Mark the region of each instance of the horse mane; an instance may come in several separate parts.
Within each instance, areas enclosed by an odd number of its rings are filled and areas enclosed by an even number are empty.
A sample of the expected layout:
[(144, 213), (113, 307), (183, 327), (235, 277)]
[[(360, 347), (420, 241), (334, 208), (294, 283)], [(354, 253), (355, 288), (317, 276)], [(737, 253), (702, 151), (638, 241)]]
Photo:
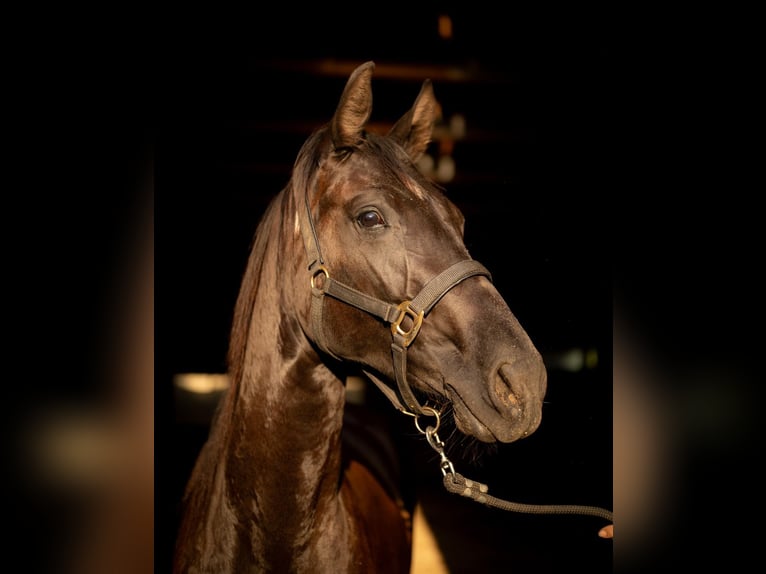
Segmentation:
[(238, 385), (245, 368), (245, 357), (248, 337), (257, 295), (264, 270), (263, 266), (267, 251), (275, 240), (282, 241), (285, 225), (293, 223), (295, 210), (303, 207), (294, 203), (303, 197), (296, 192), (306, 189), (318, 166), (321, 149), (321, 143), (328, 128), (321, 128), (309, 137), (301, 148), (295, 161), (290, 179), (286, 185), (270, 202), (261, 218), (256, 230), (234, 310), (227, 359), (229, 376), (232, 385)]
[(251, 245), (250, 251), (237, 298), (233, 315), (227, 359), (229, 377), (232, 386), (239, 383), (243, 374), (248, 332), (252, 321), (252, 316), (263, 270), (266, 252), (273, 238), (278, 236), (280, 223), (279, 214), (284, 195), (283, 190), (270, 201), (259, 223)]

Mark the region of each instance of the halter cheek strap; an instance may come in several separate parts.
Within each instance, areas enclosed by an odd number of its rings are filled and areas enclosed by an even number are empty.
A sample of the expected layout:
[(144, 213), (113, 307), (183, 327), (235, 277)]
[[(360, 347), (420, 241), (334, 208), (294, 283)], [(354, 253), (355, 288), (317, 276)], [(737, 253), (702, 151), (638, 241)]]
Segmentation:
[(311, 275), (312, 295), (311, 312), (312, 324), (316, 341), (320, 348), (334, 357), (340, 359), (329, 347), (324, 329), (323, 314), (325, 296), (330, 296), (378, 317), (390, 325), (392, 337), (391, 350), (398, 395), (393, 392), (391, 388), (369, 372), (364, 371), (398, 409), (408, 414), (427, 414), (415, 397), (407, 381), (407, 349), (418, 335), (424, 318), (441, 298), (452, 288), (469, 277), (481, 275), (491, 278), (489, 271), (477, 261), (469, 259), (455, 263), (430, 280), (414, 299), (403, 301), (397, 305), (390, 304), (360, 292), (332, 278), (322, 265)]
[(311, 320), (316, 344), (324, 351), (338, 360), (343, 360), (329, 348), (323, 317), (325, 296), (329, 296), (374, 315), (390, 325), (392, 336), (391, 352), (398, 393), (368, 371), (364, 371), (395, 407), (406, 414), (417, 415), (428, 414), (416, 399), (407, 380), (407, 349), (418, 335), (424, 318), (442, 297), (452, 288), (469, 277), (481, 275), (492, 279), (489, 271), (480, 263), (471, 259), (463, 260), (452, 265), (428, 281), (413, 300), (405, 300), (398, 304), (391, 304), (365, 294), (332, 278), (324, 263), (316, 232), (310, 212), (310, 207), (306, 196), (305, 210), (301, 210), (300, 226), (309, 261), (311, 292)]

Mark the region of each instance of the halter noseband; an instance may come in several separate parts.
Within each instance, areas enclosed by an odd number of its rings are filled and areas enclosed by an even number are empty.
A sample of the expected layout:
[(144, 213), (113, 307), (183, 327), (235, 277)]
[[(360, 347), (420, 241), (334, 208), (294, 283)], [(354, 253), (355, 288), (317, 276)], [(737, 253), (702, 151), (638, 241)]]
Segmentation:
[(417, 336), (425, 316), (447, 292), (463, 280), (481, 274), (491, 279), (489, 271), (480, 263), (472, 259), (462, 260), (452, 265), (428, 281), (413, 300), (404, 300), (398, 304), (391, 304), (365, 294), (332, 278), (323, 259), (306, 191), (305, 200), (305, 210), (299, 209), (300, 227), (308, 257), (312, 296), (311, 305), (311, 318), (315, 340), (320, 348), (338, 360), (342, 360), (329, 349), (323, 323), (323, 306), (325, 294), (374, 315), (390, 325), (392, 336), (392, 357), (398, 393), (369, 372), (364, 371), (398, 410), (410, 415), (430, 414), (416, 399), (407, 381), (406, 373), (407, 367), (406, 357), (407, 349)]

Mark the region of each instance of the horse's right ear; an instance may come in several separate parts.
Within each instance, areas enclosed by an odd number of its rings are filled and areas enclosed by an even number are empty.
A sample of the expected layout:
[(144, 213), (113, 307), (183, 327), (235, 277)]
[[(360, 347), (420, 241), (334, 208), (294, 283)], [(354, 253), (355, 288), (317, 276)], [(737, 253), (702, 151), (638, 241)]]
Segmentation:
[(339, 103), (330, 125), (331, 138), (335, 149), (351, 148), (359, 144), (363, 138), (363, 131), (370, 117), (372, 109), (372, 101), (371, 78), (374, 67), (374, 62), (368, 61), (355, 69), (349, 78), (343, 92)]

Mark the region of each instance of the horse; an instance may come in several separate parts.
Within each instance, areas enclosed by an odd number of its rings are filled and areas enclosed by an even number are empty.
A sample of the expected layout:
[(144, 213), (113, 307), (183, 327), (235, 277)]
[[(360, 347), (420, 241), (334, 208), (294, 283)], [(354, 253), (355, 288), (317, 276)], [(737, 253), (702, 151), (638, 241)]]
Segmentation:
[(235, 306), (227, 358), (230, 385), (212, 421), (209, 436), (196, 461), (186, 486), (174, 554), (173, 572), (320, 572), (409, 573), (412, 548), (411, 520), (402, 502), (365, 464), (344, 458), (343, 439), (346, 382), (349, 371), (365, 374), (400, 413), (414, 417), (417, 427), (449, 408), (456, 430), (483, 443), (508, 443), (527, 437), (539, 427), (548, 376), (540, 353), (492, 282), (490, 271), (471, 257), (464, 241), (464, 216), (442, 187), (418, 169), (417, 162), (431, 141), (440, 110), (430, 78), (424, 80), (411, 108), (387, 130), (371, 130), (373, 61), (360, 64), (349, 76), (330, 121), (313, 132), (298, 151), (288, 182), (268, 205), (257, 226)]

